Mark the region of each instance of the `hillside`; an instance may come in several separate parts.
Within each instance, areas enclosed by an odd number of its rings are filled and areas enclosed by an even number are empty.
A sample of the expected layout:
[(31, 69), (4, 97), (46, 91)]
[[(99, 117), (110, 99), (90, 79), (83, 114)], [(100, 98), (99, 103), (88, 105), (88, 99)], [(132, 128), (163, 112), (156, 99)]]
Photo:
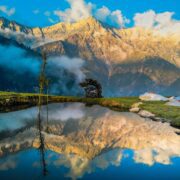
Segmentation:
[[(76, 23), (61, 23), (48, 27), (36, 27), (34, 28), (21, 25), (15, 22), (8, 21), (8, 20), (0, 17), (0, 23), (1, 33), (8, 35), (13, 33), (17, 33), (18, 37), (23, 35), (23, 41), (20, 37), (16, 40), (20, 43), (24, 43), (24, 39), (27, 35), (28, 41), (31, 37), (35, 41), (31, 47), (35, 51), (40, 52), (42, 49), (47, 52), (49, 56), (53, 57), (54, 56), (65, 55), (71, 57), (79, 57), (86, 61), (83, 70), (87, 77), (91, 77), (96, 79), (102, 83), (104, 91), (104, 95), (112, 96), (127, 95), (137, 95), (146, 91), (154, 91), (167, 94), (168, 95), (172, 94), (179, 95), (178, 83), (180, 76), (180, 58), (179, 54), (180, 50), (180, 39), (176, 34), (170, 35), (160, 35), (154, 31), (141, 28), (117, 29), (111, 28), (91, 17), (90, 18), (82, 20)], [(7, 34), (7, 29), (9, 30)]]

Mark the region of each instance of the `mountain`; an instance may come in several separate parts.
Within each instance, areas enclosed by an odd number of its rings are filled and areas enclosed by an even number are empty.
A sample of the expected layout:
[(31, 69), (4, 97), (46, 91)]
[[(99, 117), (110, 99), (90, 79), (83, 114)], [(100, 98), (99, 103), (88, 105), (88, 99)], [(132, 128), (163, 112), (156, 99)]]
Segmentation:
[[(95, 78), (102, 83), (104, 92), (103, 94), (108, 96), (121, 95), (137, 95), (146, 91), (153, 91), (169, 95), (175, 91), (175, 95), (179, 95), (178, 87), (176, 82), (180, 76), (180, 58), (179, 54), (180, 50), (180, 37), (176, 34), (162, 35), (154, 31), (136, 27), (127, 29), (116, 29), (108, 26), (98, 21), (92, 17), (88, 18), (75, 23), (59, 23), (49, 27), (34, 27), (34, 28), (21, 25), (15, 22), (10, 21), (4, 18), (0, 18), (0, 33), (11, 38), (14, 33), (18, 35), (17, 42), (24, 44), (24, 39), (28, 38), (27, 42), (31, 41), (31, 49), (37, 52), (46, 51), (50, 57), (64, 55), (71, 57), (79, 57), (86, 61), (83, 70), (87, 77)], [(29, 39), (33, 39), (33, 42)]]

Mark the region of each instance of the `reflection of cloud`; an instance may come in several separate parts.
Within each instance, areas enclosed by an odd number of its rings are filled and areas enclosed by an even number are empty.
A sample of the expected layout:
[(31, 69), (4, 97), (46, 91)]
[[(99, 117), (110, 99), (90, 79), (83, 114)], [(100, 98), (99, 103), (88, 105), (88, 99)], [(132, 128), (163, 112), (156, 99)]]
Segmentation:
[(170, 157), (171, 159), (172, 153), (167, 150), (157, 149), (155, 150), (150, 148), (148, 149), (144, 149), (136, 151), (135, 150), (134, 159), (136, 163), (143, 163), (148, 165), (151, 166), (156, 163), (167, 164), (165, 165), (171, 164)]
[[(80, 119), (84, 117), (84, 111), (83, 113), (84, 104), (80, 103), (68, 103), (66, 104), (54, 104), (50, 106), (49, 111), (49, 119), (54, 120), (60, 121), (64, 121), (72, 119)], [(45, 119), (46, 115), (45, 113), (44, 113), (42, 115)], [(45, 106), (44, 107), (43, 112), (46, 109)]]
[(66, 176), (74, 179), (82, 177), (85, 173), (90, 173), (95, 172), (97, 168), (104, 169), (108, 168), (110, 166), (119, 166), (122, 158), (122, 154), (121, 150), (116, 149), (96, 157), (96, 158), (92, 160), (86, 159), (88, 158), (81, 157), (77, 155), (71, 155), (73, 154), (65, 155), (61, 155), (58, 160), (57, 160), (53, 163), (57, 166), (64, 166), (70, 169), (67, 175)]
[(16, 162), (17, 161), (13, 158), (9, 158), (4, 162), (0, 162), (0, 170), (3, 171), (11, 169), (15, 169), (17, 165)]
[[(38, 113), (37, 107), (27, 109), (13, 112), (5, 113), (0, 113), (0, 131), (7, 130), (15, 130), (21, 128), (30, 122), (33, 123), (36, 121), (37, 117), (37, 111)], [(84, 117), (84, 111), (85, 105), (81, 103), (69, 103), (63, 104), (65, 103), (59, 103), (57, 104), (53, 104), (49, 105), (49, 119), (53, 120), (64, 121), (71, 119), (80, 119)], [(46, 119), (46, 106), (42, 106), (42, 113), (41, 115), (43, 119)]]
[(60, 159), (59, 159), (55, 161), (54, 160), (54, 165), (59, 166), (64, 166), (70, 169), (70, 170), (67, 175), (69, 177), (75, 178), (77, 177), (81, 177), (84, 173), (86, 170), (89, 163), (89, 160), (86, 158), (81, 157), (76, 155), (72, 155), (68, 154), (70, 155), (64, 155), (60, 156)]
[(151, 166), (152, 165), (154, 164), (154, 160), (153, 153), (151, 149), (142, 149), (144, 150), (135, 151), (134, 159), (136, 163), (143, 163)]
[(122, 158), (122, 151), (119, 149), (115, 149), (117, 150), (112, 150), (109, 152), (108, 152), (96, 157), (92, 162), (92, 165), (96, 167), (97, 168), (105, 169), (109, 167), (111, 165), (115, 166), (119, 166)]

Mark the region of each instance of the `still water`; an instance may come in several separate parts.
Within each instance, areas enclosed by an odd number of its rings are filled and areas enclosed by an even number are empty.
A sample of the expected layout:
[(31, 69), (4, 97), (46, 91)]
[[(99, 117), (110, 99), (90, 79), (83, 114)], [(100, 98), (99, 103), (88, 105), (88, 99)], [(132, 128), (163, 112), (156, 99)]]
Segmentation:
[(171, 127), (166, 123), (154, 122), (148, 119), (144, 119), (133, 113), (123, 112), (116, 112), (100, 106), (94, 106), (88, 107), (81, 103), (63, 103), (59, 104), (51, 104), (48, 108), (48, 117), (46, 105), (42, 107), (40, 126), (37, 119), (37, 107), (6, 113), (0, 113), (0, 179), (132, 179), (159, 179), (157, 180), (166, 179), (171, 180), (176, 179), (180, 179), (180, 136), (176, 133), (180, 131)]

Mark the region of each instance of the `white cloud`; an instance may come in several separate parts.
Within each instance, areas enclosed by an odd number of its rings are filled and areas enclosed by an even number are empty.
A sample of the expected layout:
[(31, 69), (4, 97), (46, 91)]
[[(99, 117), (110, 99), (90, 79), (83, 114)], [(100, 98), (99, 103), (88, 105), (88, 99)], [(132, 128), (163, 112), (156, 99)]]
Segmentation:
[(117, 11), (113, 11), (110, 16), (111, 17), (109, 17), (112, 24), (113, 26), (113, 24), (117, 27), (123, 27), (130, 22), (130, 20), (123, 16), (121, 11), (119, 10), (115, 10)]
[(12, 16), (15, 12), (15, 8), (9, 8), (9, 10), (7, 6), (0, 6), (0, 11), (4, 13), (9, 16)]
[(51, 14), (51, 12), (47, 11), (44, 13), (44, 15), (49, 17)]
[(66, 9), (63, 11), (58, 10), (54, 11), (54, 14), (58, 16), (61, 21), (66, 22), (75, 22), (81, 19), (87, 18), (90, 16), (94, 16), (99, 20), (106, 23), (116, 27), (118, 28), (126, 26), (124, 25), (130, 22), (129, 21), (126, 17), (123, 16), (121, 11), (119, 10), (111, 11), (105, 6), (102, 7), (98, 9), (97, 10), (96, 5), (95, 5), (91, 3), (87, 3), (83, 0), (75, 0), (77, 1), (71, 0), (67, 0), (70, 6), (70, 8)]
[(95, 15), (96, 18), (101, 21), (109, 24), (118, 28), (123, 27), (130, 22), (130, 20), (123, 16), (122, 12), (119, 10), (111, 11), (105, 6), (104, 6), (101, 8), (96, 10)]
[[(78, 82), (82, 82), (85, 78), (85, 75), (83, 71), (82, 72), (82, 68), (84, 65), (84, 60), (83, 60), (79, 58), (69, 58), (65, 56), (60, 56), (62, 57), (54, 57), (49, 59), (49, 67), (47, 68), (51, 69), (52, 65), (54, 67), (56, 67), (57, 71), (57, 75), (59, 72), (61, 68), (65, 69), (69, 72), (73, 74), (76, 78)], [(55, 69), (53, 67), (53, 73), (55, 73)]]
[(108, 16), (111, 14), (110, 10), (105, 6), (103, 6), (103, 7), (97, 10), (95, 14), (95, 17), (101, 21), (104, 22), (106, 21)]
[(151, 10), (150, 10), (143, 13), (136, 13), (134, 17), (134, 20), (135, 26), (140, 27), (148, 28), (156, 30), (161, 32), (162, 33), (180, 33), (180, 21), (173, 19), (174, 12), (170, 12), (156, 13), (155, 11)]
[(75, 22), (81, 19), (87, 18), (87, 17), (91, 16), (92, 6), (94, 6), (90, 3), (83, 2), (85, 1), (83, 0), (75, 0), (77, 1), (71, 0), (67, 0), (68, 4), (69, 2), (70, 8), (66, 9), (64, 10), (66, 11), (62, 11), (58, 10), (54, 11), (54, 14), (58, 16), (61, 21), (68, 22)]
[(104, 6), (101, 8), (96, 10), (95, 15), (96, 18), (101, 21), (109, 24), (118, 28), (123, 27), (130, 22), (130, 20), (123, 16), (122, 12), (119, 10), (111, 11), (105, 6)]
[(37, 9), (32, 12), (35, 14), (39, 14), (41, 12)]
[(154, 25), (155, 17), (156, 15), (154, 11), (152, 10), (142, 13), (136, 13), (133, 19), (134, 19), (135, 25), (136, 26), (141, 27), (152, 28)]

